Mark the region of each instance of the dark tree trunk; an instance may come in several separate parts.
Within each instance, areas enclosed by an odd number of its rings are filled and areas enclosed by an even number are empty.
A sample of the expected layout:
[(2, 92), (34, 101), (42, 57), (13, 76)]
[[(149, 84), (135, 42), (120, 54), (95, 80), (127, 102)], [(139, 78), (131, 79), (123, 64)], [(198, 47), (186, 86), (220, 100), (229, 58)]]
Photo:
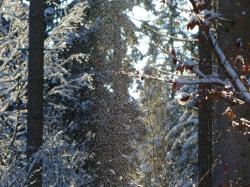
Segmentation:
[[(250, 135), (243, 135), (243, 133), (237, 132), (231, 127), (231, 122), (224, 116), (222, 114), (228, 106), (234, 110), (239, 118), (250, 118), (250, 107), (246, 105), (242, 105), (230, 106), (231, 104), (224, 101), (219, 101), (215, 106), (216, 113), (213, 134), (214, 132), (214, 157), (221, 157), (220, 161), (213, 170), (213, 186), (233, 186), (246, 187), (250, 186)], [(219, 11), (225, 18), (233, 21), (229, 23), (223, 23), (223, 25), (218, 27), (218, 38), (219, 44), (231, 64), (233, 64), (237, 55), (242, 55), (246, 62), (249, 62), (250, 58), (250, 48), (247, 46), (250, 41), (249, 28), (250, 30), (250, 5), (249, 0), (219, 0)], [(243, 44), (242, 48), (235, 47), (236, 42), (239, 38), (242, 40)], [(237, 73), (240, 75), (244, 74), (241, 70), (241, 68), (236, 68)], [(221, 75), (226, 74), (220, 70)], [(249, 73), (245, 76), (249, 77)]]
[[(199, 119), (198, 142), (198, 169), (199, 167), (198, 176), (198, 187), (212, 187), (212, 162), (213, 158), (212, 157), (213, 153), (212, 142), (212, 136), (213, 114), (213, 103), (211, 99), (206, 97), (207, 95), (206, 90), (212, 88), (212, 86), (201, 85), (199, 88), (200, 90), (201, 100), (199, 104), (199, 113), (198, 111)], [(199, 46), (200, 68), (204, 73), (208, 75), (212, 73), (212, 53), (211, 46), (206, 42), (201, 42)], [(206, 40), (204, 36), (200, 30), (199, 37), (205, 41)], [(211, 2), (207, 2), (209, 6)]]
[[(39, 149), (42, 145), (43, 141), (43, 81), (43, 77), (44, 69), (43, 71), (44, 51), (44, 38), (45, 34), (44, 13), (44, 7), (45, 1), (41, 0), (30, 0), (29, 28), (29, 51), (28, 74), (28, 107), (27, 130), (27, 157), (30, 159)], [(30, 174), (29, 182), (28, 186), (32, 186), (37, 187), (42, 186), (42, 162), (39, 160), (37, 160)]]
[[(208, 94), (205, 93), (204, 87), (200, 86), (201, 92), (200, 94), (202, 98), (201, 99), (199, 106), (199, 119), (198, 142), (198, 163), (199, 171), (198, 176), (199, 186), (202, 187), (206, 186), (207, 187), (211, 187), (212, 185), (212, 174), (211, 170), (212, 164), (212, 137), (213, 115), (213, 103), (211, 99), (204, 96)], [(212, 70), (212, 65), (211, 60), (212, 56), (210, 50), (208, 50), (209, 46), (206, 45), (200, 46), (200, 54), (201, 62), (202, 62), (199, 68), (208, 74), (211, 74), (208, 72)], [(207, 86), (207, 88), (211, 89), (211, 86)]]

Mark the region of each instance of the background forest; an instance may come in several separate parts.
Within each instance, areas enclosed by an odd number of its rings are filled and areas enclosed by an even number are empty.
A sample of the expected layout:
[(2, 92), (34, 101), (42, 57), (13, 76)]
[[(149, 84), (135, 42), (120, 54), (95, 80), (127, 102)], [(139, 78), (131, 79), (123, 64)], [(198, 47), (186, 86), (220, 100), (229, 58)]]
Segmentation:
[(250, 28), (250, 5), (248, 0), (89, 0), (0, 0), (0, 187), (45, 186), (66, 187), (70, 186), (137, 187), (218, 187), (246, 187), (250, 186), (250, 56), (250, 36), (248, 32)]

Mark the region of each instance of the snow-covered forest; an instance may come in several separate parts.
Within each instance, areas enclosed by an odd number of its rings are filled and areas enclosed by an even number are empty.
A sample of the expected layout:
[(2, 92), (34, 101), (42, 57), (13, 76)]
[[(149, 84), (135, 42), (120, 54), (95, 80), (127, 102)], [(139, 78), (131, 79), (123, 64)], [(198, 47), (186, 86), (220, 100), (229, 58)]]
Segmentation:
[(250, 15), (250, 0), (28, 0), (0, 0), (0, 187), (146, 187), (250, 187), (250, 182)]

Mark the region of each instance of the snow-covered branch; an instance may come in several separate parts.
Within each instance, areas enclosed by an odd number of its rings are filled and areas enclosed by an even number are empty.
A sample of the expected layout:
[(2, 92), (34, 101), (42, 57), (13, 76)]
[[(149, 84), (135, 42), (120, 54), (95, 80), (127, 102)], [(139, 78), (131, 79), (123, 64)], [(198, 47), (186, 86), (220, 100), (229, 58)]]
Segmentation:
[(210, 30), (209, 34), (209, 38), (212, 44), (214, 50), (219, 60), (219, 63), (223, 69), (227, 74), (227, 76), (234, 87), (239, 93), (241, 97), (246, 103), (250, 104), (250, 94), (246, 87), (245, 86), (241, 81), (238, 75), (226, 58), (220, 47), (219, 48), (218, 43), (211, 32)]
[(228, 86), (228, 82), (223, 80), (219, 78), (216, 78), (207, 76), (206, 78), (197, 79), (193, 80), (187, 79), (177, 79), (174, 81), (178, 84), (186, 85), (201, 84), (216, 84), (224, 86)]
[[(211, 29), (208, 28), (208, 32), (204, 32), (208, 35), (207, 37), (210, 43), (211, 43), (215, 53), (217, 56), (220, 65), (226, 73), (227, 78), (229, 79), (231, 83), (234, 87), (237, 92), (238, 90), (240, 98), (243, 100), (247, 103), (250, 104), (250, 94), (248, 90), (244, 84), (242, 82), (239, 76), (235, 70), (231, 65), (228, 60), (227, 60), (225, 55), (219, 46), (217, 41), (213, 35)], [(218, 18), (228, 21), (226, 19), (220, 18), (219, 14), (209, 11), (205, 10), (201, 11), (194, 0), (190, 0), (191, 3), (193, 7), (195, 14), (199, 15), (202, 11), (205, 19), (199, 19), (199, 23), (196, 25), (199, 25), (201, 29), (204, 29), (203, 25), (209, 26), (209, 23), (205, 22), (209, 19)]]

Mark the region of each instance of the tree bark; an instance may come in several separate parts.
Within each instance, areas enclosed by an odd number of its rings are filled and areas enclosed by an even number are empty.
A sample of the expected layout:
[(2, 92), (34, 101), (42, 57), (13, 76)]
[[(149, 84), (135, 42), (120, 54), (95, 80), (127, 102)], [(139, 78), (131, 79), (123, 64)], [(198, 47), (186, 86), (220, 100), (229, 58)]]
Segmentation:
[[(204, 88), (204, 85), (199, 86), (200, 92), (201, 100), (198, 106), (199, 106), (198, 114), (199, 118), (198, 139), (198, 187), (212, 187), (212, 166), (213, 158), (212, 137), (213, 115), (213, 102), (211, 98), (207, 97), (206, 89), (212, 89), (212, 84)], [(213, 57), (211, 47), (208, 42), (200, 42), (199, 47), (200, 69), (203, 73), (208, 75), (212, 74), (212, 62)], [(205, 36), (201, 30), (198, 35), (200, 39), (206, 41)], [(207, 1), (207, 6), (211, 8), (211, 1)]]
[[(198, 164), (199, 168), (198, 179), (199, 185), (200, 187), (204, 187), (204, 186), (208, 187), (212, 186), (212, 175), (211, 171), (212, 163), (212, 137), (213, 115), (213, 102), (210, 98), (206, 98), (205, 96), (206, 94), (202, 87), (200, 86), (201, 91), (200, 95), (202, 96), (201, 100), (199, 104), (199, 109), (198, 113), (199, 119), (198, 140)], [(201, 61), (200, 69), (204, 71), (203, 72), (212, 70), (212, 64), (211, 60), (212, 56), (211, 52), (212, 51), (206, 50), (210, 48), (206, 45), (202, 45), (204, 46), (200, 46), (200, 58), (205, 60)], [(209, 85), (211, 86), (207, 86), (208, 90), (209, 89), (213, 86)]]
[[(213, 170), (213, 186), (240, 186), (245, 187), (250, 186), (250, 147), (250, 139), (249, 135), (243, 135), (243, 133), (237, 132), (232, 129), (230, 121), (225, 118), (222, 114), (229, 105), (235, 112), (237, 116), (249, 119), (250, 113), (250, 107), (246, 105), (232, 106), (225, 101), (220, 101), (215, 104), (216, 113), (215, 117), (213, 135), (214, 133), (214, 157), (218, 158), (220, 155), (220, 159)], [(248, 32), (250, 28), (250, 5), (248, 0), (219, 0), (219, 11), (225, 19), (234, 20), (230, 23), (223, 23), (223, 25), (218, 27), (218, 43), (230, 63), (233, 64), (237, 55), (242, 55), (247, 62), (250, 58), (250, 49), (245, 45), (250, 42), (250, 36)], [(239, 38), (243, 41), (243, 47), (241, 48), (236, 47), (236, 43)], [(236, 68), (237, 74), (242, 75), (240, 68)], [(218, 71), (222, 75), (225, 73), (221, 70)], [(240, 64), (236, 64), (237, 67)]]
[[(44, 8), (45, 2), (42, 0), (30, 0), (29, 25), (29, 48), (28, 71), (28, 102), (27, 109), (28, 107), (27, 128), (27, 158), (30, 160), (39, 149), (42, 145), (43, 141), (43, 76), (44, 72), (43, 68), (44, 58), (44, 38), (45, 34), (44, 13)], [(29, 180), (27, 185), (37, 187), (42, 186), (42, 162), (38, 159), (34, 165), (31, 171)]]

